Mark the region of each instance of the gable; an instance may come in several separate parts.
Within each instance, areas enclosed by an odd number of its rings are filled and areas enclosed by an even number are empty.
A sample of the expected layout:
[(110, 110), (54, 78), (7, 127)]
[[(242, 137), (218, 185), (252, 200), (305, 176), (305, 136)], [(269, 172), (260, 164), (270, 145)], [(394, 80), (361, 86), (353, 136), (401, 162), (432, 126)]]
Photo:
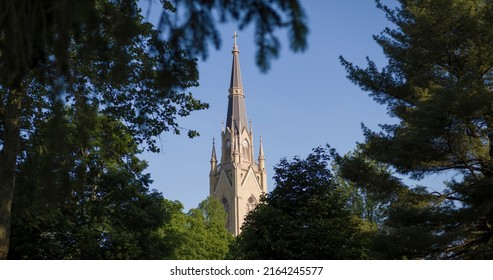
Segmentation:
[(241, 185), (241, 189), (243, 189), (246, 187), (256, 187), (260, 193), (261, 191), (262, 193), (262, 189), (255, 173), (251, 166), (247, 172), (246, 176), (244, 177), (242, 182)]
[(227, 175), (224, 169), (220, 172), (219, 178), (214, 190), (214, 193), (216, 193), (221, 187), (226, 188), (232, 189), (232, 184), (230, 179)]

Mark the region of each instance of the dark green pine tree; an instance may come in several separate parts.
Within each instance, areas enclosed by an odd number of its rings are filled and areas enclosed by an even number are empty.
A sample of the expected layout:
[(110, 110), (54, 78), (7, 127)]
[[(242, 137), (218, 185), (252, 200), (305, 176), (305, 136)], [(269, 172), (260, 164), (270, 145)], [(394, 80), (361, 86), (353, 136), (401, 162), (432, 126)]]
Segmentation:
[(381, 195), (387, 195), (386, 200), (389, 204), (387, 220), (375, 245), (385, 258), (493, 258), (493, 43), (493, 2), (488, 0), (436, 0), (430, 1), (400, 0), (396, 8), (390, 8), (377, 2), (393, 25), (374, 38), (382, 48), (388, 60), (388, 65), (380, 69), (369, 59), (367, 68), (360, 68), (341, 58), (350, 80), (369, 93), (376, 102), (387, 105), (388, 114), (397, 120), (396, 124), (381, 125), (381, 131), (377, 132), (364, 128), (366, 140), (360, 146), (363, 156), (396, 172), (417, 179), (447, 171), (457, 176), (444, 185), (443, 191), (437, 192), (425, 187), (411, 188), (390, 174), (370, 168), (360, 156), (347, 160), (347, 177)]

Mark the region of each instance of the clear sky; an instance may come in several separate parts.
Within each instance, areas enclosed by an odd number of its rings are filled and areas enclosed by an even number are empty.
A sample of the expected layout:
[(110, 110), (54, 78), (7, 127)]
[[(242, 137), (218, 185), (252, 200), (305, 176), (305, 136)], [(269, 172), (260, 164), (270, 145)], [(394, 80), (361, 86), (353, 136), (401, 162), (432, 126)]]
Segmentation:
[[(279, 34), (283, 42), (280, 59), (272, 61), (271, 70), (263, 75), (255, 64), (255, 49), (252, 27), (239, 31), (238, 43), (248, 118), (252, 119), (256, 156), (258, 152), (258, 138), (262, 136), (269, 180), (268, 191), (273, 189), (273, 167), (282, 157), (292, 158), (297, 155), (305, 157), (317, 146), (328, 144), (342, 154), (352, 151), (363, 138), (361, 123), (377, 131), (379, 124), (393, 122), (386, 114), (386, 107), (376, 103), (364, 92), (346, 78), (346, 73), (339, 61), (339, 55), (360, 66), (366, 66), (366, 56), (370, 57), (380, 67), (387, 65), (381, 49), (371, 37), (391, 25), (383, 12), (375, 7), (375, 2), (371, 0), (354, 0), (336, 1), (312, 0), (303, 2), (307, 14), (310, 31), (308, 38), (308, 49), (303, 53), (292, 53), (288, 48), (285, 34)], [(222, 36), (222, 47), (216, 51), (211, 51), (206, 61), (199, 60), (200, 87), (191, 89), (195, 97), (210, 104), (210, 109), (193, 113), (189, 116), (178, 121), (181, 127), (200, 131), (201, 136), (190, 140), (185, 132), (179, 136), (168, 133), (161, 136), (162, 153), (156, 154), (144, 154), (143, 158), (149, 162), (149, 170), (154, 181), (152, 188), (159, 190), (168, 199), (181, 201), (187, 209), (195, 207), (209, 195), (209, 176), (212, 138), (220, 139), (221, 121), (226, 119), (227, 101), (232, 59), (233, 32), (237, 29), (234, 24), (220, 25)], [(383, 1), (392, 5), (395, 1)], [(215, 148), (220, 151), (220, 145)]]

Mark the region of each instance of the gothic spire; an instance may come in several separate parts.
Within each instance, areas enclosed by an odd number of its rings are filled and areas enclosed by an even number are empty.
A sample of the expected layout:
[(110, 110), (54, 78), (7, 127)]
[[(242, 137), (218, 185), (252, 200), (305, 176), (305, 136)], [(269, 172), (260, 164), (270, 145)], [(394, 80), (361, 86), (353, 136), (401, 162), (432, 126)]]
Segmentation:
[(233, 38), (234, 38), (233, 51), (232, 50), (233, 56), (233, 60), (230, 85), (230, 90), (233, 89), (243, 89), (242, 83), (240, 66), (239, 57), (239, 50), (237, 44), (237, 39), (238, 35), (236, 31), (235, 32)]
[(238, 128), (237, 128), (240, 133), (245, 127), (248, 131), (248, 125), (245, 102), (244, 90), (243, 90), (241, 74), (239, 58), (239, 51), (237, 41), (238, 34), (235, 32), (234, 38), (233, 51), (232, 50), (233, 57), (230, 86), (229, 91), (228, 111), (227, 114), (226, 126), (232, 130), (234, 125), (232, 121), (233, 119), (237, 122)]

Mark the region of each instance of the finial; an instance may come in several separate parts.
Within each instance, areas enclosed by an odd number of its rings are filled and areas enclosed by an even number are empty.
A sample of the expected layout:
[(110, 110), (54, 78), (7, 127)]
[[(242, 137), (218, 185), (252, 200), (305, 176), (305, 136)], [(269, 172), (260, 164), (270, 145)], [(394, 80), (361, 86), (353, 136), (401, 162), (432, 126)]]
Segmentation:
[(264, 156), (263, 145), (262, 140), (262, 136), (260, 136), (260, 140), (259, 155), (259, 162), (263, 162), (265, 160)]
[(212, 146), (211, 163), (211, 172), (215, 172), (216, 170), (217, 164), (216, 147), (216, 139), (212, 138)]
[(213, 144), (211, 158), (211, 164), (214, 164), (211, 167), (211, 169), (215, 169), (215, 164), (217, 161), (215, 146), (215, 138), (213, 138)]

